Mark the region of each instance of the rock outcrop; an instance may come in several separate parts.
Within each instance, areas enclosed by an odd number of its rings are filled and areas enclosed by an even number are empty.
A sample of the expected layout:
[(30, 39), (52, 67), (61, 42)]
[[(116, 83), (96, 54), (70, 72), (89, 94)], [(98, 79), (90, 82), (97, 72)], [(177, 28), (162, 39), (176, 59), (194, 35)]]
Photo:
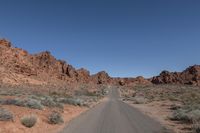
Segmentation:
[(56, 84), (60, 84), (60, 81), (66, 83), (70, 84), (68, 85), (75, 84), (83, 83), (86, 84), (107, 84), (111, 83), (111, 77), (104, 71), (103, 71), (91, 76), (89, 71), (83, 68), (77, 70), (71, 65), (66, 62), (61, 60), (57, 60), (49, 51), (45, 51), (37, 54), (30, 54), (26, 51), (25, 50), (13, 47), (11, 43), (5, 39), (1, 39), (3, 40), (0, 40), (0, 82), (2, 83), (17, 84), (23, 84), (27, 83), (36, 84), (42, 84), (40, 85), (51, 83)]
[(141, 76), (139, 76), (135, 78), (118, 78), (114, 79), (116, 85), (117, 82), (117, 85), (124, 86), (128, 86), (143, 85), (149, 85), (152, 83), (143, 77)]
[(164, 71), (158, 76), (151, 78), (151, 80), (148, 80), (140, 76), (135, 78), (113, 78), (108, 75), (104, 70), (91, 76), (89, 71), (83, 68), (77, 70), (73, 66), (62, 60), (58, 60), (47, 51), (36, 54), (30, 54), (26, 51), (22, 49), (13, 47), (11, 43), (4, 39), (0, 39), (0, 83), (3, 84), (5, 83), (14, 85), (21, 84), (34, 84), (39, 85), (52, 84), (56, 85), (57, 84), (66, 83), (69, 85), (85, 84), (96, 85), (103, 85), (101, 84), (109, 85), (132, 86), (140, 84), (147, 85), (152, 83), (157, 84), (166, 84), (170, 83), (179, 84), (183, 84), (200, 85), (200, 66), (198, 65), (192, 66), (188, 68), (182, 72), (172, 72)]
[(191, 66), (182, 72), (171, 72), (165, 71), (161, 72), (159, 76), (153, 77), (151, 80), (152, 83), (157, 84), (186, 84), (199, 86), (200, 84), (200, 65), (193, 65), (195, 66)]
[(93, 82), (94, 82), (98, 84), (110, 84), (111, 82), (111, 77), (108, 75), (109, 74), (104, 71), (100, 71), (102, 72), (98, 72), (97, 74), (91, 76)]
[[(8, 41), (4, 39), (0, 40), (0, 71), (1, 77), (0, 75), (1, 81), (7, 82), (5, 81), (8, 81), (3, 79), (13, 79), (13, 82), (15, 82), (18, 84), (25, 84), (23, 83), (27, 81), (28, 84), (29, 80), (26, 79), (33, 79), (41, 82), (42, 83), (46, 83), (47, 81), (51, 81), (62, 80), (68, 82), (78, 82), (78, 80), (81, 80), (79, 72), (72, 66), (68, 64), (64, 61), (58, 60), (54, 57), (52, 56), (50, 52), (47, 51), (36, 54), (30, 54), (26, 51), (21, 49), (12, 47), (12, 44)], [(24, 78), (24, 82), (21, 82), (21, 79), (18, 78), (19, 75), (23, 80)]]

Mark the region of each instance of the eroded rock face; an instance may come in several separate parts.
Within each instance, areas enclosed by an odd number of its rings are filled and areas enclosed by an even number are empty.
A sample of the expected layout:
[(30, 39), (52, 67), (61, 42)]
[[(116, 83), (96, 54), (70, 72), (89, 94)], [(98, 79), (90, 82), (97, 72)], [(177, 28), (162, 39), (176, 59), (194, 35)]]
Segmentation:
[[(74, 67), (68, 64), (64, 61), (58, 60), (54, 57), (52, 56), (50, 52), (47, 51), (36, 54), (33, 55), (28, 53), (27, 51), (17, 48), (12, 47), (10, 42), (3, 39), (4, 40), (0, 40), (0, 67), (1, 73), (5, 73), (0, 75), (2, 79), (6, 74), (8, 79), (10, 76), (11, 78), (16, 74), (21, 75), (25, 80), (27, 75), (27, 77), (36, 79), (40, 81), (47, 81), (51, 80), (56, 82), (57, 78), (59, 80), (74, 82), (77, 82), (78, 77), (78, 73)], [(20, 79), (14, 78), (15, 82), (21, 81)]]
[(72, 85), (82, 84), (82, 83), (86, 84), (95, 85), (102, 84), (109, 85), (132, 86), (139, 84), (145, 85), (153, 83), (155, 84), (172, 83), (187, 84), (196, 85), (200, 85), (200, 66), (198, 65), (192, 66), (188, 68), (182, 72), (176, 72), (172, 73), (167, 71), (163, 71), (159, 76), (153, 77), (150, 81), (142, 77), (132, 78), (113, 78), (108, 75), (104, 70), (91, 76), (89, 71), (83, 68), (77, 70), (71, 65), (62, 60), (58, 60), (53, 56), (52, 56), (50, 52), (46, 51), (36, 54), (30, 54), (26, 51), (22, 49), (13, 47), (11, 43), (4, 39), (0, 39), (0, 83), (19, 84), (23, 84), (27, 83), (41, 85), (50, 83), (55, 85), (60, 83), (60, 81), (69, 85), (74, 84)]
[(111, 77), (108, 75), (109, 74), (104, 71), (102, 71), (100, 72), (96, 73), (98, 74), (92, 75), (92, 79), (95, 83), (100, 84), (107, 84), (111, 83)]
[(153, 77), (151, 81), (153, 82), (151, 83), (158, 84), (169, 84), (167, 83), (174, 84), (183, 84), (198, 85), (199, 87), (200, 83), (200, 65), (193, 65), (195, 66), (191, 66), (182, 72), (171, 72), (165, 71), (161, 72), (159, 76)]
[(90, 81), (90, 72), (87, 70), (83, 68), (77, 70), (77, 76), (78, 74), (77, 78), (78, 82), (87, 83), (91, 82)]
[(8, 48), (12, 46), (11, 43), (12, 42), (10, 42), (5, 39), (0, 39), (0, 47), (8, 47)]
[(121, 86), (128, 86), (143, 85), (149, 85), (152, 83), (143, 77), (141, 76), (139, 76), (135, 78), (117, 78), (113, 80)]

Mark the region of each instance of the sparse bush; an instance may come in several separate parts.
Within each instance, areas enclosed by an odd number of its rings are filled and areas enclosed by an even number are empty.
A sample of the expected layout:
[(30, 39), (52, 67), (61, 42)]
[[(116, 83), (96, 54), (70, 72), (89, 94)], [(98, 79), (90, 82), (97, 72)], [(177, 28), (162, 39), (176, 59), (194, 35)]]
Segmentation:
[(193, 110), (189, 112), (187, 113), (189, 114), (187, 114), (190, 121), (200, 121), (200, 110), (196, 109), (197, 110)]
[(144, 104), (148, 103), (148, 99), (144, 98), (146, 97), (141, 96), (137, 96), (133, 98), (133, 102), (136, 104)]
[(20, 99), (16, 98), (17, 99), (10, 99), (6, 100), (6, 105), (13, 105), (20, 106), (24, 106), (24, 101)]
[(173, 113), (171, 118), (172, 120), (183, 121), (192, 123), (194, 121), (200, 121), (200, 110), (198, 105), (191, 105), (189, 106), (184, 106), (179, 109), (175, 110)]
[(64, 122), (64, 121), (60, 113), (56, 112), (53, 112), (53, 113), (49, 115), (48, 120), (49, 118), (49, 123), (52, 124), (60, 124)]
[(45, 99), (40, 102), (45, 106), (50, 107), (55, 107), (56, 106), (56, 102), (54, 102), (54, 100), (50, 97), (46, 97)]
[(58, 102), (65, 104), (68, 104), (78, 106), (83, 106), (84, 104), (83, 100), (82, 100), (78, 98), (58, 98), (57, 101)]
[(40, 101), (35, 99), (26, 99), (26, 101), (25, 106), (30, 108), (42, 110), (44, 108)]
[(186, 122), (190, 121), (188, 115), (187, 114), (188, 112), (187, 111), (182, 109), (177, 109), (179, 110), (174, 111), (171, 117), (170, 118), (171, 120), (180, 121), (186, 121)]
[(181, 105), (176, 104), (172, 104), (170, 108), (172, 110), (177, 110), (181, 108)]
[(193, 121), (192, 130), (193, 128), (194, 133), (200, 133), (200, 121)]
[(106, 89), (102, 89), (102, 95), (108, 95), (109, 91)]
[(1, 92), (0, 90), (0, 95), (9, 96), (15, 96), (21, 93), (20, 91), (16, 90), (2, 90)]
[(2, 108), (0, 108), (0, 121), (8, 121), (13, 120), (13, 115), (9, 110)]
[(88, 95), (89, 91), (88, 93), (88, 90), (84, 89), (79, 89), (81, 90), (76, 90), (75, 93), (76, 96)]
[(13, 105), (20, 106), (24, 106), (24, 101), (16, 98), (17, 99), (0, 99), (0, 104), (5, 105)]
[(5, 105), (14, 105), (19, 106), (26, 107), (34, 109), (41, 109), (39, 110), (43, 109), (43, 107), (40, 101), (35, 99), (31, 99), (29, 98), (27, 99), (0, 99), (0, 104)]
[(37, 117), (34, 115), (29, 115), (27, 116), (23, 116), (21, 119), (21, 123), (25, 126), (29, 128), (33, 127), (36, 123), (37, 121)]
[(32, 99), (41, 100), (41, 96), (35, 95), (29, 95), (28, 98)]

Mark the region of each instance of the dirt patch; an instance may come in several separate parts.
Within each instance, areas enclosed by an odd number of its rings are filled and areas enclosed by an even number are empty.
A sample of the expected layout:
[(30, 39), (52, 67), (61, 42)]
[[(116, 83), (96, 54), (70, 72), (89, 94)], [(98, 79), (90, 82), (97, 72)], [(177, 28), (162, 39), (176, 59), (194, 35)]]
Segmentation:
[[(87, 109), (83, 107), (74, 106), (70, 105), (65, 105), (64, 107), (64, 111), (62, 114), (63, 118), (65, 123), (61, 125), (53, 125), (48, 123), (48, 116), (53, 110), (47, 108), (43, 110), (36, 110), (23, 107), (19, 107), (10, 105), (3, 105), (5, 106), (0, 106), (7, 109), (11, 111), (14, 115), (14, 119), (13, 121), (3, 122), (0, 121), (0, 125), (1, 129), (0, 128), (0, 133), (39, 133), (44, 132), (53, 133), (57, 132), (63, 128), (70, 120), (77, 116), (81, 113)], [(37, 122), (35, 126), (31, 128), (28, 128), (24, 126), (21, 124), (20, 119), (25, 115), (29, 115), (31, 114), (36, 115), (37, 117)]]
[(171, 130), (175, 132), (176, 133), (190, 133), (192, 132), (184, 129), (190, 129), (191, 127), (191, 123), (190, 125), (181, 123), (179, 122), (171, 121), (169, 118), (169, 116), (171, 116), (173, 112), (172, 111), (170, 108), (173, 104), (172, 102), (168, 101), (163, 101), (161, 102), (154, 102), (147, 104), (131, 104), (129, 101), (128, 103), (132, 106), (138, 109), (143, 113), (156, 120), (166, 127), (166, 128)]

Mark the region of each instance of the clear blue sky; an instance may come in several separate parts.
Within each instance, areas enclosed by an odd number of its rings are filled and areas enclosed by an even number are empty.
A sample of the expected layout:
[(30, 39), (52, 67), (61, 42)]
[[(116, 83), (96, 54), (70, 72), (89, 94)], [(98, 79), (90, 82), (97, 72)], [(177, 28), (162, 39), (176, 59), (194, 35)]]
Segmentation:
[(0, 0), (0, 36), (11, 40), (15, 46), (28, 50), (31, 54), (46, 50), (50, 51), (56, 58), (65, 60), (77, 68), (85, 67), (93, 73), (103, 70), (107, 71), (111, 76), (132, 77), (140, 75), (147, 77), (159, 74), (161, 70), (165, 69), (173, 71), (181, 71), (190, 65), (196, 64), (200, 64), (200, 0), (113, 0)]

